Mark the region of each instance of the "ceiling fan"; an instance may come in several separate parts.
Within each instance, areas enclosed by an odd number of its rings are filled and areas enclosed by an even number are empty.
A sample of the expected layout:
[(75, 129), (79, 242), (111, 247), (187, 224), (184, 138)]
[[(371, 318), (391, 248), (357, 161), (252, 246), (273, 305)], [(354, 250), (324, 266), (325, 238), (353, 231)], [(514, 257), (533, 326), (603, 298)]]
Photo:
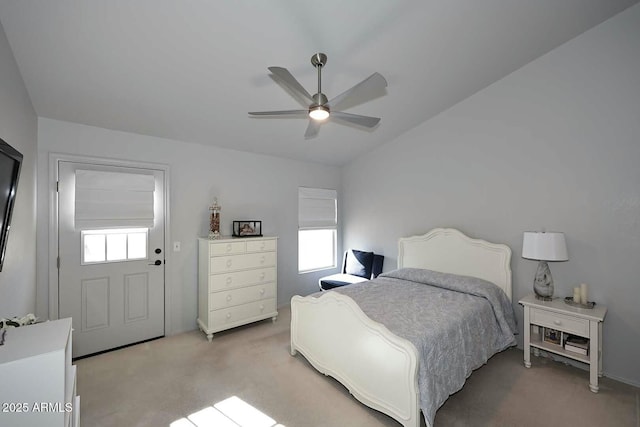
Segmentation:
[(295, 110), (248, 112), (251, 116), (289, 117), (309, 117), (309, 122), (304, 138), (310, 138), (317, 135), (322, 124), (334, 119), (346, 122), (367, 128), (373, 128), (379, 123), (380, 118), (354, 114), (338, 111), (339, 107), (348, 101), (352, 101), (359, 97), (371, 97), (377, 95), (387, 86), (387, 82), (382, 75), (376, 72), (361, 82), (341, 94), (330, 100), (321, 91), (321, 71), (327, 61), (327, 56), (323, 53), (316, 53), (311, 58), (311, 63), (317, 69), (318, 79), (318, 91), (313, 95), (309, 94), (288, 70), (282, 67), (272, 67), (268, 68), (278, 80), (290, 90), (295, 98), (308, 108), (304, 110)]

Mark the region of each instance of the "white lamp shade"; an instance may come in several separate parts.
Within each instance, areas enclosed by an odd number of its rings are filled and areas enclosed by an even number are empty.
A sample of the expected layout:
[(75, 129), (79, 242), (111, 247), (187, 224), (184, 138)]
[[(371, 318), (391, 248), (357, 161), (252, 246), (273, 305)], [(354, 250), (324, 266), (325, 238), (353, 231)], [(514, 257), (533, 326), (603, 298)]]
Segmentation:
[(524, 232), (523, 241), (522, 258), (545, 261), (568, 261), (568, 256), (565, 238), (564, 234), (560, 232)]

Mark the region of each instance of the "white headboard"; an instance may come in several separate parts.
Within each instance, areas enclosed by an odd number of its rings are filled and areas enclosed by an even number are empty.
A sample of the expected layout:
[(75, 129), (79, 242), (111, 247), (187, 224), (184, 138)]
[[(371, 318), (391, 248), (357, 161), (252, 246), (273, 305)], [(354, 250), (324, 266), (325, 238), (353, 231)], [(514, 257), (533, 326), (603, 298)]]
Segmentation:
[(510, 267), (511, 251), (509, 247), (503, 244), (497, 244), (478, 239), (472, 239), (456, 229), (446, 228), (436, 228), (423, 235), (404, 238), (399, 238), (398, 268), (409, 267), (426, 269), (448, 273), (477, 277), (491, 282), (502, 288), (511, 301), (512, 294), (511, 271)]

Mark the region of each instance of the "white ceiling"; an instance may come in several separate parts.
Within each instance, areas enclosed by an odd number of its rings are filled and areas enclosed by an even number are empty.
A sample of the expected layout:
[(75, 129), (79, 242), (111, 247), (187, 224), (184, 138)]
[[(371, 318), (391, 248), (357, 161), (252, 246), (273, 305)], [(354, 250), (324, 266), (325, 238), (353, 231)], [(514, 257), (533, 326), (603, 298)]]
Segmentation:
[[(317, 1), (297, 0), (217, 0), (0, 0), (0, 21), (6, 33), (38, 116), (107, 128), (328, 164), (341, 165), (392, 139), (633, 4), (639, 0), (329, 0)], [(269, 76), (267, 66), (285, 66), (311, 93), (315, 93), (316, 75), (309, 59), (317, 51), (328, 54), (328, 64), (323, 70), (323, 91), (330, 99), (377, 71), (388, 80), (387, 94), (345, 111), (383, 118), (374, 132), (333, 123), (324, 124), (317, 138), (305, 140), (306, 119), (271, 119), (249, 118), (247, 111), (299, 109), (300, 105)]]

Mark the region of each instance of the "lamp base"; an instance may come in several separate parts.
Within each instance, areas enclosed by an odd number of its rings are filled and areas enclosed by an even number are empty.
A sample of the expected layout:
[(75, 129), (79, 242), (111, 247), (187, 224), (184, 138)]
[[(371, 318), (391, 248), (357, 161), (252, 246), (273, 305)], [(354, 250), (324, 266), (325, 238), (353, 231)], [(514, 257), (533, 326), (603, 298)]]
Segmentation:
[(539, 261), (539, 262), (534, 280), (533, 287), (536, 299), (547, 301), (551, 301), (553, 296), (554, 290), (553, 280), (551, 274), (547, 261)]

